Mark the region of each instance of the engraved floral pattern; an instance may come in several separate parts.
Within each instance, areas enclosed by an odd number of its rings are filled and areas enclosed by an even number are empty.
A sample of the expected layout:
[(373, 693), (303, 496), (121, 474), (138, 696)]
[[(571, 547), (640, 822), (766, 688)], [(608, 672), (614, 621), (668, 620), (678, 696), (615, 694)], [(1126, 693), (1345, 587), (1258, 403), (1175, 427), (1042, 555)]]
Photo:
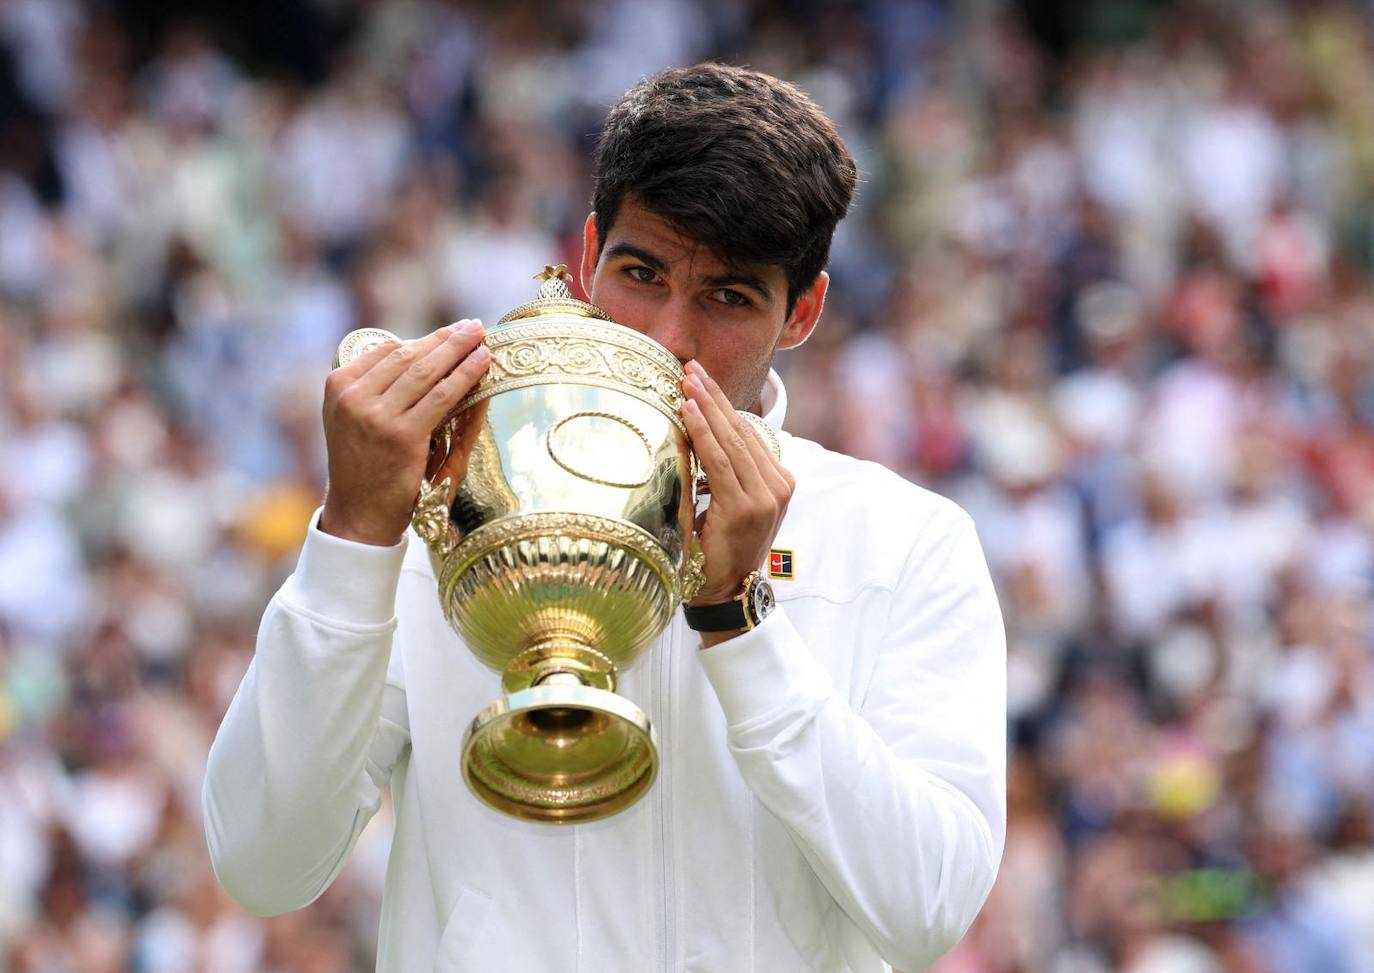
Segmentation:
[(506, 328), (493, 333), (488, 341), (493, 356), (491, 366), (476, 390), (463, 404), (469, 406), (506, 388), (519, 387), (536, 382), (583, 378), (611, 383), (638, 391), (639, 397), (658, 406), (681, 428), (677, 412), (683, 401), (679, 383), (683, 375), (673, 356), (640, 335), (613, 325), (597, 326), (581, 320), (575, 327), (552, 321)]
[(548, 347), (538, 343), (526, 342), (503, 349), (504, 354), (499, 356), (506, 371), (513, 374), (525, 374), (541, 370), (549, 361)]
[(653, 377), (643, 359), (629, 352), (618, 352), (611, 356), (611, 364), (618, 377), (643, 388), (646, 379)]
[(683, 396), (677, 380), (674, 376), (668, 375), (656, 376), (656, 387), (652, 390), (666, 401), (675, 410), (683, 403)]
[(593, 345), (582, 342), (571, 342), (563, 345), (559, 350), (562, 352), (560, 364), (564, 367), (575, 372), (582, 372), (605, 375), (607, 370), (604, 358), (598, 349)]

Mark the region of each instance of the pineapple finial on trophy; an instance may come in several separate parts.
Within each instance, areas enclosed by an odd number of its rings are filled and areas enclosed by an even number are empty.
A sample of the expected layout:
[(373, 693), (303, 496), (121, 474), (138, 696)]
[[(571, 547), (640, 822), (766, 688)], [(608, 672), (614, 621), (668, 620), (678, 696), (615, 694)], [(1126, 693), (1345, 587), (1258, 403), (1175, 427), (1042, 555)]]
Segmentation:
[(568, 299), (572, 297), (571, 290), (569, 286), (572, 282), (572, 277), (565, 264), (552, 265), (546, 264), (542, 272), (535, 275), (533, 279), (545, 282), (539, 288), (538, 297), (542, 299)]
[(534, 279), (542, 282), (535, 299), (512, 310), (500, 319), (498, 326), (514, 321), (530, 318), (545, 314), (560, 313), (601, 320), (609, 320), (604, 312), (595, 306), (574, 297), (570, 288), (573, 278), (565, 264), (552, 265), (546, 264), (542, 272), (534, 275)]

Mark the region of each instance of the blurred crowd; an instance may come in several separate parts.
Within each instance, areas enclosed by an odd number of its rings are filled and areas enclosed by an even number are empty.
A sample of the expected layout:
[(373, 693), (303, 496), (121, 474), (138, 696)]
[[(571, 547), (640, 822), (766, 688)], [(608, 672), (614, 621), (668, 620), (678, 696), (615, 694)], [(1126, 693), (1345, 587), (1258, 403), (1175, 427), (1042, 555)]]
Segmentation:
[(339, 336), (367, 324), (412, 337), (463, 315), (494, 319), (529, 296), (533, 271), (577, 254), (594, 136), (607, 103), (656, 68), (718, 56), (796, 80), (834, 117), (861, 164), (860, 199), (835, 240), (830, 305), (813, 340), (778, 361), (790, 388), (790, 431), (883, 464), (962, 503), (974, 516), (1001, 594), (1009, 635), (1010, 826), (1000, 880), (984, 913), (938, 973), (1357, 973), (1374, 970), (1374, 678), (1370, 644), (1374, 534), (1374, 14), (1359, 1), (1008, 4), (930, 0), (559, 0), (372, 0), (189, 5), (68, 0), (0, 0), (0, 973), (336, 973), (370, 968), (389, 833), (384, 810), (338, 882), (307, 911), (263, 922), (239, 911), (213, 881), (199, 828), (199, 789), (208, 743), (250, 657), (259, 612), (292, 564), (324, 481), (318, 403)]

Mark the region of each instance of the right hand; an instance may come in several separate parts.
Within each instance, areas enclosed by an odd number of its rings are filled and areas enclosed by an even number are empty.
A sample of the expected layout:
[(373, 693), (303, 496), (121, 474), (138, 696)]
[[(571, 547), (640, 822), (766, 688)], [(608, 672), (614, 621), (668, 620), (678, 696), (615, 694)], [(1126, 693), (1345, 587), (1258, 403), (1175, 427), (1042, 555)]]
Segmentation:
[(328, 485), (319, 527), (329, 534), (372, 545), (389, 546), (398, 543), (409, 524), (427, 461), (431, 434), (452, 408), (470, 392), (490, 366), (490, 353), (482, 343), (485, 333), (479, 321), (462, 320), (419, 339), (402, 343), (386, 342), (330, 373), (326, 381), (323, 414), (328, 461)]

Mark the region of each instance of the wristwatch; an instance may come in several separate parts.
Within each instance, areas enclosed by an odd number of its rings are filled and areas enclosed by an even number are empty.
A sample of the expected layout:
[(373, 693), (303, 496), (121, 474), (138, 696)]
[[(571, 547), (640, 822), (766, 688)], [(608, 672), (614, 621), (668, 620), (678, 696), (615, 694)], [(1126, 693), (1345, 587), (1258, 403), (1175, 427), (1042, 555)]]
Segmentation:
[(684, 615), (689, 627), (698, 632), (750, 631), (775, 610), (776, 602), (772, 587), (757, 571), (753, 571), (744, 580), (741, 592), (732, 600), (719, 604), (695, 607), (688, 605), (683, 605)]

